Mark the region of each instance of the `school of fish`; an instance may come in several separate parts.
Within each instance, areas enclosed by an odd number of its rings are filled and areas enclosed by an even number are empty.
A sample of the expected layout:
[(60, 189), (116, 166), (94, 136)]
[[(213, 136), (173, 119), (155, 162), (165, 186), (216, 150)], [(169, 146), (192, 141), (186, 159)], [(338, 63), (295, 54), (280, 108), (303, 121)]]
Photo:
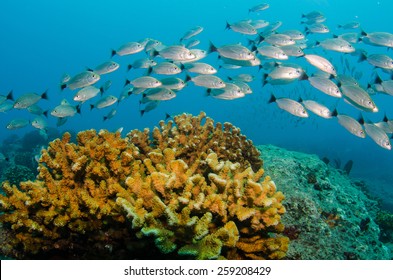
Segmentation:
[[(391, 140), (393, 132), (393, 120), (386, 116), (379, 122), (374, 122), (341, 113), (335, 108), (330, 108), (314, 98), (310, 99), (293, 99), (288, 96), (278, 96), (274, 92), (277, 87), (295, 83), (306, 83), (308, 87), (331, 98), (345, 102), (362, 112), (375, 113), (382, 110), (372, 99), (375, 94), (393, 95), (393, 59), (384, 52), (385, 48), (393, 48), (393, 34), (386, 32), (367, 32), (361, 29), (360, 23), (355, 21), (337, 25), (342, 34), (333, 34), (325, 23), (326, 17), (320, 11), (313, 11), (301, 15), (301, 23), (304, 27), (304, 31), (283, 28), (281, 21), (269, 22), (260, 18), (254, 19), (256, 15), (262, 16), (269, 7), (266, 2), (248, 9), (250, 18), (235, 22), (227, 22), (225, 29), (242, 35), (244, 42), (234, 42), (223, 45), (217, 45), (211, 40), (207, 49), (196, 48), (201, 42), (196, 38), (205, 28), (196, 26), (179, 35), (179, 44), (168, 45), (156, 39), (148, 38), (137, 41), (128, 42), (112, 50), (110, 59), (96, 66), (72, 75), (66, 74), (60, 80), (60, 90), (72, 91), (72, 101), (65, 98), (56, 106), (47, 110), (42, 109), (38, 104), (41, 100), (47, 99), (52, 90), (48, 90), (42, 93), (31, 92), (22, 94), (15, 99), (12, 91), (0, 96), (0, 112), (4, 113), (13, 110), (27, 110), (35, 117), (30, 120), (17, 118), (8, 123), (7, 129), (18, 129), (30, 125), (44, 132), (48, 126), (47, 117), (57, 117), (57, 126), (61, 126), (69, 119), (80, 113), (82, 105), (87, 102), (90, 110), (110, 107), (114, 108), (103, 117), (104, 121), (115, 117), (117, 110), (113, 107), (132, 95), (140, 95), (139, 108), (141, 115), (157, 108), (161, 103), (176, 98), (178, 92), (184, 89), (189, 82), (204, 89), (207, 96), (224, 100), (232, 100), (245, 97), (254, 91), (249, 84), (255, 79), (260, 79), (261, 90), (271, 92), (268, 103), (275, 103), (280, 109), (300, 118), (307, 118), (311, 113), (326, 119), (334, 119), (350, 133), (361, 138), (369, 137), (382, 148), (391, 150)], [(120, 65), (115, 58), (119, 56), (129, 56), (132, 61), (124, 67), (128, 72), (137, 69), (146, 69), (145, 75), (124, 81), (124, 88), (117, 96), (106, 93), (113, 83), (106, 79), (112, 72), (119, 71)], [(356, 66), (350, 65), (347, 55), (357, 58), (356, 64), (368, 63), (371, 69), (376, 69), (365, 87), (358, 82), (363, 72), (356, 72)], [(227, 69), (244, 69), (244, 73), (226, 78), (220, 75), (220, 68)], [(218, 55), (217, 65), (208, 64), (202, 60), (209, 55)], [(335, 65), (336, 61), (329, 56), (334, 53), (339, 56), (340, 71)], [(258, 77), (247, 73), (250, 67), (258, 68)], [(137, 53), (144, 53), (143, 58), (131, 58)], [(374, 53), (369, 53), (362, 48), (367, 45)], [(96, 86), (99, 81), (104, 82), (100, 87)], [(326, 34), (319, 38), (320, 34)]]

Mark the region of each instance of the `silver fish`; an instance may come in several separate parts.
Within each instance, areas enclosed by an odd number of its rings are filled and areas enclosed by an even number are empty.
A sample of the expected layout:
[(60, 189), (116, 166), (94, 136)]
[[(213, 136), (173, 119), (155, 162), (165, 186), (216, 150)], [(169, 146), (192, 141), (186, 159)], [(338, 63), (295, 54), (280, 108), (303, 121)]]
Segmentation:
[(277, 46), (283, 46), (294, 45), (296, 42), (290, 36), (283, 34), (272, 34), (266, 37), (260, 36), (259, 41), (260, 42), (264, 41), (265, 42), (272, 45)]
[(338, 36), (336, 37), (344, 40), (348, 42), (349, 43), (358, 43), (360, 38), (358, 33), (354, 32), (350, 32), (352, 33), (346, 33), (338, 35)]
[(346, 115), (338, 114), (337, 117), (339, 124), (343, 126), (346, 129), (352, 134), (356, 136), (361, 138), (365, 138), (366, 136), (366, 134), (361, 124), (355, 119), (351, 117)]
[(277, 98), (273, 95), (271, 95), (271, 99), (270, 97), (269, 103), (271, 103), (275, 102), (279, 108), (284, 110), (293, 115), (304, 118), (308, 117), (308, 114), (302, 104), (294, 100), (287, 98)]
[(181, 73), (182, 69), (180, 67), (173, 63), (164, 61), (165, 62), (161, 62), (156, 65), (149, 68), (148, 73), (149, 75), (152, 71), (153, 72), (157, 74), (168, 75), (173, 75)]
[(337, 75), (336, 71), (333, 65), (326, 59), (318, 55), (308, 54), (303, 56), (305, 57), (304, 58), (312, 65), (316, 67), (322, 71), (326, 72), (335, 76)]
[(336, 76), (335, 79), (337, 79), (341, 85), (348, 85), (359, 86), (359, 82), (354, 78), (350, 76), (342, 74), (340, 74)]
[(190, 78), (193, 81), (195, 85), (204, 87), (209, 88), (216, 88), (216, 89), (220, 88), (224, 88), (226, 85), (222, 79), (216, 76), (212, 75), (198, 75), (198, 76)]
[(242, 81), (241, 81), (234, 80), (234, 81), (229, 82), (233, 84), (234, 84), (239, 87), (241, 91), (245, 94), (251, 94), (252, 92), (252, 90), (250, 86), (246, 83)]
[(116, 109), (112, 109), (107, 115), (103, 117), (103, 121), (110, 119), (111, 119), (116, 115), (117, 111)]
[(364, 123), (364, 126), (366, 134), (369, 135), (372, 140), (381, 147), (388, 150), (391, 150), (392, 148), (389, 138), (385, 132), (384, 130), (377, 126), (372, 123)]
[(19, 119), (14, 119), (9, 122), (6, 127), (7, 129), (12, 130), (19, 129), (25, 127), (29, 124), (29, 120), (21, 118), (17, 118)]
[(181, 37), (180, 41), (186, 40), (191, 38), (201, 33), (202, 32), (204, 28), (200, 26), (195, 26), (197, 27), (194, 27), (189, 30)]
[(227, 22), (226, 28), (224, 29), (230, 29), (236, 32), (243, 34), (249, 35), (253, 35), (257, 34), (257, 30), (255, 29), (253, 25), (252, 25), (246, 21), (240, 21), (231, 24)]
[(47, 110), (43, 110), (41, 107), (36, 104), (34, 104), (30, 106), (27, 109), (29, 112), (35, 115), (43, 115), (47, 117), (48, 112)]
[(113, 61), (108, 61), (99, 65), (95, 68), (92, 71), (98, 74), (99, 75), (107, 74), (116, 71), (119, 67), (120, 65), (117, 63)]
[(235, 76), (227, 77), (230, 79), (228, 80), (235, 81), (247, 82), (251, 82), (253, 81), (255, 77), (253, 75), (249, 74), (239, 74)]
[(78, 91), (74, 96), (73, 100), (75, 101), (82, 102), (82, 103), (88, 100), (93, 98), (98, 95), (99, 92), (100, 94), (100, 89), (97, 88), (93, 86), (87, 86)]
[(227, 100), (231, 100), (243, 97), (245, 96), (245, 93), (241, 91), (240, 86), (239, 88), (236, 84), (230, 83), (226, 83), (226, 87), (219, 89), (208, 89), (208, 94), (213, 97), (219, 99)]
[(66, 99), (61, 100), (61, 104), (57, 106), (51, 111), (51, 115), (59, 118), (72, 117), (77, 113), (80, 113), (80, 106), (74, 106), (69, 103)]
[(378, 108), (377, 107), (367, 92), (360, 87), (351, 85), (341, 85), (340, 89), (346, 101), (347, 101), (351, 104), (360, 109), (369, 112), (378, 112)]
[(366, 56), (365, 54), (361, 54), (360, 59), (359, 57), (359, 62), (366, 60), (372, 65), (376, 67), (377, 67), (390, 70), (393, 69), (393, 59), (386, 55), (382, 54), (373, 54)]
[(186, 45), (185, 47), (189, 49), (200, 44), (200, 40), (196, 39), (189, 41)]
[(216, 48), (210, 41), (209, 53), (213, 52), (217, 52), (223, 57), (235, 60), (251, 60), (255, 58), (255, 55), (247, 48), (241, 45), (237, 44), (226, 45)]
[(257, 20), (249, 20), (249, 24), (253, 26), (255, 29), (259, 29), (267, 27), (270, 23), (268, 21), (260, 19), (255, 19)]
[(45, 92), (40, 95), (36, 93), (28, 93), (24, 94), (15, 100), (13, 107), (17, 109), (24, 109), (36, 103), (42, 99), (48, 99), (47, 92), (46, 90)]
[(149, 76), (141, 76), (131, 81), (127, 80), (126, 81), (125, 85), (130, 84), (137, 88), (155, 88), (161, 86), (162, 84), (160, 81), (153, 77)]
[(100, 75), (90, 71), (85, 71), (74, 76), (65, 84), (61, 84), (61, 88), (62, 90), (67, 87), (72, 90), (79, 88), (85, 87), (93, 84), (100, 80)]
[(277, 67), (267, 75), (273, 80), (278, 79), (296, 79), (300, 77), (302, 73), (298, 69), (291, 67), (287, 67), (283, 66), (285, 67)]
[(338, 87), (334, 82), (327, 78), (315, 76), (311, 77), (309, 77), (308, 80), (313, 87), (323, 92), (324, 93), (334, 97), (340, 98), (343, 96), (342, 95)]
[(344, 53), (350, 53), (355, 52), (355, 48), (349, 43), (345, 40), (338, 38), (329, 38), (317, 43), (319, 45), (326, 50), (330, 50), (339, 52)]
[(300, 31), (296, 30), (285, 30), (280, 33), (288, 36), (292, 39), (295, 40), (301, 40), (305, 39), (305, 35)]
[(313, 100), (304, 100), (300, 103), (302, 103), (306, 109), (310, 111), (323, 118), (328, 119), (332, 118), (332, 112), (325, 106)]
[(288, 56), (295, 57), (299, 57), (304, 55), (304, 53), (302, 49), (297, 45), (290, 45), (286, 46), (283, 46), (279, 48)]
[(338, 28), (347, 29), (355, 29), (360, 27), (360, 23), (356, 21), (352, 21), (344, 24), (340, 24), (339, 23)]
[(383, 46), (392, 48), (393, 46), (393, 34), (386, 32), (379, 32), (367, 33), (363, 31), (361, 33), (361, 38), (363, 42), (369, 44), (377, 46)]
[(328, 33), (330, 32), (329, 28), (325, 25), (321, 23), (315, 23), (305, 28), (306, 32), (306, 35), (312, 33), (316, 33), (321, 34)]
[(186, 86), (186, 84), (182, 79), (175, 77), (169, 77), (167, 78), (161, 79), (162, 86), (161, 87), (169, 89), (178, 91), (182, 89)]
[(112, 95), (108, 95), (99, 100), (94, 104), (90, 104), (91, 111), (94, 108), (100, 109), (103, 108), (108, 107), (112, 105), (117, 102), (118, 98)]
[(193, 53), (188, 49), (183, 46), (179, 45), (174, 45), (166, 47), (165, 48), (159, 51), (157, 50), (153, 52), (153, 56), (155, 56), (159, 55), (163, 58), (168, 60), (179, 61), (188, 61), (192, 60), (196, 58), (196, 55)]
[(267, 3), (261, 3), (263, 4), (259, 4), (254, 6), (249, 9), (249, 12), (257, 12), (265, 10), (269, 8), (271, 6)]
[(4, 113), (10, 111), (12, 108), (13, 110), (13, 107), (14, 103), (12, 102), (4, 102), (0, 104), (0, 112)]
[(111, 56), (118, 55), (120, 56), (129, 55), (133, 54), (138, 53), (144, 50), (144, 45), (138, 42), (129, 42), (121, 46), (116, 50), (112, 50)]
[(157, 65), (157, 61), (156, 63), (154, 60), (147, 58), (142, 58), (135, 60), (133, 63), (128, 65), (127, 67), (127, 71), (128, 71), (132, 68), (138, 69), (139, 68), (148, 68)]
[[(176, 93), (173, 91), (169, 89), (165, 88), (151, 88), (153, 89), (148, 89), (143, 95), (143, 99), (141, 100), (155, 101), (164, 101), (172, 99), (176, 97)], [(142, 101), (143, 104), (144, 101)]]
[(217, 71), (214, 67), (209, 64), (200, 62), (197, 62), (193, 63), (188, 63), (184, 64), (185, 68), (188, 72), (202, 74), (213, 74), (217, 73)]
[(263, 46), (258, 47), (257, 50), (259, 54), (268, 58), (272, 58), (280, 60), (286, 60), (288, 59), (288, 55), (281, 49), (279, 47), (267, 45), (263, 45)]
[(39, 116), (37, 116), (31, 123), (33, 127), (38, 128), (36, 129), (41, 129), (41, 130), (46, 128), (48, 124), (47, 123), (47, 122), (43, 117)]

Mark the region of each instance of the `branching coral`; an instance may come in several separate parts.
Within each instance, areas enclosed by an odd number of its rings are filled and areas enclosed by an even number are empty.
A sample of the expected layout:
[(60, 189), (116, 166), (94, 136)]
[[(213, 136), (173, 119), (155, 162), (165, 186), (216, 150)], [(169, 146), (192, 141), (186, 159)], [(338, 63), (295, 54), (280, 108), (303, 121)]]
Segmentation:
[(0, 196), (1, 220), (7, 237), (1, 244), (3, 253), (18, 258), (27, 258), (35, 256), (59, 255), (64, 258), (104, 258), (124, 258), (147, 257), (136, 252), (145, 250), (153, 241), (159, 253), (173, 257), (205, 259), (221, 258), (240, 259), (279, 259), (285, 257), (289, 239), (278, 234), (285, 229), (279, 220), (285, 210), (281, 203), (284, 198), (281, 192), (277, 192), (274, 182), (260, 168), (262, 163), (258, 158), (259, 153), (238, 129), (229, 124), (224, 124), (224, 131), (218, 123), (214, 128), (213, 121), (209, 118), (202, 124), (205, 115), (201, 113), (197, 118), (184, 114), (174, 118), (175, 122), (160, 123), (160, 128), (154, 128), (152, 140), (148, 130), (130, 132), (126, 138), (121, 138), (119, 133), (101, 131), (97, 134), (94, 130), (80, 132), (77, 137), (78, 144), (70, 143), (70, 134), (66, 133), (63, 137), (52, 142), (42, 153), (37, 181), (22, 182), (19, 187), (3, 183), (6, 196)]

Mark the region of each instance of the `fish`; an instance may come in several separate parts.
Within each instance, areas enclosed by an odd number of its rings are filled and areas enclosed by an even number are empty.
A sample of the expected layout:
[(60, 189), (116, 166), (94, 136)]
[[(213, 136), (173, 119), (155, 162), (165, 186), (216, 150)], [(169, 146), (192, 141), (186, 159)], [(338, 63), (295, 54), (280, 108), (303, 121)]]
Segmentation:
[(181, 37), (180, 42), (184, 41), (182, 40), (187, 40), (201, 33), (204, 29), (204, 28), (200, 26), (196, 26), (190, 29)]
[(352, 22), (348, 22), (344, 24), (338, 24), (338, 28), (347, 29), (356, 29), (360, 27), (360, 23), (356, 21), (350, 21)]
[(302, 100), (301, 103), (306, 109), (323, 118), (328, 119), (332, 118), (333, 116), (332, 112), (325, 106), (313, 100)]
[(216, 88), (214, 89), (224, 88), (226, 85), (224, 81), (220, 78), (216, 76), (212, 75), (199, 75), (191, 78), (190, 76), (189, 78), (195, 85), (208, 88)]
[(12, 89), (6, 96), (4, 95), (0, 95), (0, 104), (1, 104), (6, 101), (9, 100), (14, 101), (13, 93)]
[(41, 130), (47, 129), (46, 128), (48, 125), (46, 120), (44, 120), (46, 119), (40, 116), (37, 116), (31, 123), (33, 127), (34, 127)]
[(100, 93), (102, 94), (108, 90), (112, 85), (112, 81), (111, 80), (107, 80), (99, 89)]
[(249, 9), (249, 13), (252, 12), (259, 12), (267, 9), (271, 6), (267, 3), (263, 3), (256, 5), (250, 8)]
[(225, 45), (217, 48), (210, 42), (208, 53), (217, 52), (223, 57), (235, 60), (251, 60), (255, 58), (255, 55), (247, 48), (241, 45), (237, 44), (235, 44)]
[(93, 98), (98, 95), (101, 91), (97, 88), (93, 86), (88, 86), (83, 88), (76, 93), (73, 98), (74, 101), (82, 102), (82, 103), (88, 100)]
[(308, 114), (302, 104), (294, 100), (287, 98), (276, 98), (272, 93), (271, 96), (268, 102), (269, 103), (276, 103), (279, 108), (286, 111), (291, 114), (295, 116), (303, 118), (307, 118)]
[(334, 66), (325, 58), (321, 56), (312, 54), (307, 54), (303, 56), (310, 64), (325, 72), (330, 74), (334, 76), (337, 76), (337, 73)]
[(305, 39), (305, 36), (301, 31), (293, 29), (289, 29), (291, 30), (286, 30), (281, 32), (281, 34), (289, 36), (290, 38), (296, 41), (299, 40), (301, 40)]
[(159, 80), (153, 77), (149, 76), (142, 76), (130, 81), (126, 79), (125, 86), (131, 83), (134, 87), (139, 88), (145, 88), (143, 89), (149, 88), (153, 88), (161, 86), (162, 84)]
[(7, 161), (8, 163), (9, 159), (8, 157), (7, 157), (2, 153), (0, 153), (0, 162)]
[(15, 100), (15, 102), (13, 106), (16, 109), (24, 109), (31, 106), (36, 103), (42, 99), (48, 100), (47, 89), (45, 92), (41, 94), (33, 93), (28, 93), (24, 94)]
[(339, 38), (344, 40), (348, 42), (348, 43), (352, 43), (354, 44), (359, 42), (360, 40), (359, 34), (355, 32), (350, 32), (352, 33), (346, 33), (338, 35), (333, 35), (334, 38)]
[(43, 116), (48, 117), (48, 110), (44, 110), (39, 106), (36, 104), (34, 104), (28, 107), (27, 108), (28, 112), (29, 112), (32, 114), (41, 116), (39, 115), (45, 115)]
[(250, 25), (252, 25), (255, 29), (259, 30), (258, 29), (264, 28), (268, 26), (269, 26), (270, 23), (268, 21), (260, 19), (256, 19), (254, 20), (250, 20), (248, 21)]
[(283, 34), (272, 34), (270, 35), (265, 37), (263, 36), (259, 36), (259, 43), (264, 42), (265, 42), (271, 45), (278, 46), (283, 46), (294, 45), (296, 42), (290, 36)]
[(363, 53), (362, 53), (359, 58), (358, 62), (362, 62), (362, 61), (366, 60), (372, 65), (376, 67), (383, 68), (383, 69), (392, 70), (393, 68), (393, 59), (386, 55), (382, 54), (376, 54), (366, 55)]
[(354, 78), (348, 75), (342, 74), (340, 74), (335, 77), (335, 78), (339, 83), (339, 85), (348, 85), (359, 86), (359, 82)]
[(176, 97), (176, 93), (173, 91), (169, 89), (165, 88), (151, 88), (153, 89), (149, 89), (143, 93), (142, 104), (143, 102), (143, 100), (154, 101), (165, 101), (170, 100)]
[(281, 67), (277, 67), (267, 75), (269, 77), (274, 80), (279, 79), (296, 79), (300, 77), (302, 73), (297, 69), (292, 67), (280, 66)]
[(230, 83), (234, 84), (239, 87), (241, 91), (245, 94), (250, 94), (252, 93), (252, 89), (251, 88), (246, 82), (237, 80), (234, 80), (230, 82)]
[(249, 35), (253, 35), (257, 34), (257, 32), (256, 28), (247, 21), (240, 21), (231, 24), (227, 22), (225, 30), (226, 29), (230, 29), (236, 32), (243, 34)]
[(392, 33), (384, 32), (377, 32), (367, 33), (363, 30), (361, 33), (361, 39), (364, 43), (376, 46), (383, 46), (392, 48), (393, 46), (393, 35)]
[(196, 62), (192, 63), (188, 63), (184, 64), (184, 66), (187, 72), (201, 74), (213, 74), (217, 73), (217, 69), (210, 65), (210, 64), (199, 62)]
[(347, 115), (339, 114), (336, 112), (335, 116), (337, 117), (338, 123), (342, 126), (348, 131), (352, 134), (360, 138), (365, 138), (366, 136), (366, 134), (361, 124), (355, 119)]
[(155, 49), (159, 49), (162, 45), (163, 46), (162, 42), (159, 41), (154, 39), (148, 39), (148, 40), (145, 45), (145, 52), (149, 52)]
[(355, 52), (355, 48), (349, 43), (345, 40), (338, 38), (329, 38), (317, 43), (317, 45), (320, 46), (326, 50), (330, 50), (343, 53), (350, 53)]
[(200, 40), (196, 39), (190, 41), (184, 46), (189, 49), (196, 46), (200, 44)]
[(81, 113), (80, 108), (80, 104), (76, 106), (71, 105), (66, 99), (63, 99), (60, 104), (53, 109), (50, 114), (53, 116), (60, 118), (71, 117), (73, 117), (76, 113), (80, 114)]
[(117, 111), (116, 109), (112, 109), (107, 115), (103, 117), (103, 121), (105, 121), (111, 119), (116, 115)]
[(181, 73), (182, 71), (183, 66), (180, 67), (173, 63), (164, 61), (165, 62), (161, 62), (154, 66), (148, 68), (147, 76), (148, 75), (150, 75), (153, 71), (155, 74), (168, 75), (173, 75)]
[[(393, 96), (393, 80), (387, 80), (383, 81), (380, 77), (380, 76), (377, 75), (373, 83), (375, 84), (373, 85), (378, 85), (382, 87), (379, 91), (381, 91), (388, 94)], [(369, 86), (371, 86), (370, 84)]]
[(362, 119), (360, 123), (363, 121), (363, 125), (365, 129), (366, 134), (377, 144), (381, 147), (388, 150), (391, 150), (392, 148), (389, 138), (383, 129), (379, 127), (372, 123), (364, 122)]
[(355, 106), (355, 107), (367, 112), (378, 112), (378, 108), (377, 107), (367, 92), (360, 87), (359, 86), (347, 85), (341, 85), (340, 89), (346, 101)]
[(118, 103), (119, 103), (130, 96), (133, 92), (134, 88), (132, 85), (128, 85), (126, 86), (122, 89), (122, 90), (120, 95), (118, 99)]
[(245, 60), (238, 60), (222, 57), (221, 56), (221, 60), (228, 66), (229, 65), (231, 65), (231, 67), (226, 67), (229, 69), (237, 69), (243, 67), (251, 67), (260, 65), (261, 63), (260, 59), (257, 57), (253, 58), (255, 59)]
[(146, 102), (145, 108), (140, 110), (141, 117), (142, 115), (143, 117), (144, 113), (149, 112), (155, 109), (156, 108), (157, 108), (161, 101), (151, 101), (147, 103)]
[(92, 70), (93, 69), (89, 69), (87, 70), (95, 73), (99, 75), (102, 75), (110, 73), (116, 71), (120, 66), (117, 62), (111, 61), (107, 61), (99, 65)]
[(229, 80), (234, 81), (248, 82), (252, 82), (255, 78), (254, 76), (250, 74), (245, 74), (246, 73), (242, 74), (239, 74), (235, 76), (228, 77)]
[(65, 84), (61, 84), (61, 90), (68, 88), (72, 90), (85, 87), (91, 85), (95, 84), (96, 82), (100, 80), (100, 75), (97, 74), (91, 71), (84, 71), (70, 78), (70, 80), (66, 83)]
[(169, 77), (160, 80), (162, 84), (161, 87), (177, 91), (181, 90), (187, 85), (186, 82), (179, 78), (175, 77)]
[(63, 84), (67, 83), (71, 78), (71, 76), (69, 75), (70, 74), (64, 73), (60, 80), (60, 83)]
[(219, 99), (227, 100), (231, 100), (243, 97), (245, 96), (245, 94), (240, 88), (240, 87), (233, 83), (226, 83), (226, 87), (218, 89), (213, 89), (209, 88), (207, 91), (209, 96)]
[(312, 76), (307, 79), (313, 87), (321, 91), (326, 94), (334, 97), (341, 98), (342, 94), (338, 86), (332, 81), (328, 78), (321, 77), (317, 76)]
[(112, 50), (111, 53), (111, 57), (116, 56), (114, 55), (122, 56), (134, 54), (138, 53), (144, 50), (144, 45), (138, 42), (129, 42), (122, 45), (116, 50)]
[(14, 130), (22, 128), (27, 126), (30, 122), (29, 120), (22, 118), (12, 119), (7, 125), (6, 128), (10, 130)]
[(259, 47), (258, 46), (257, 50), (259, 54), (267, 58), (272, 58), (280, 60), (286, 60), (288, 59), (288, 55), (280, 48), (275, 46), (268, 45), (264, 45)]
[(166, 47), (159, 51), (155, 50), (152, 55), (154, 57), (158, 55), (165, 59), (170, 60), (183, 62), (184, 61), (188, 61), (192, 60), (196, 58), (196, 55), (188, 49), (183, 46), (179, 45), (174, 45)]
[(321, 23), (315, 23), (305, 28), (305, 31), (306, 35), (307, 35), (311, 33), (323, 34), (331, 32), (330, 31), (330, 29), (325, 25)]
[(90, 104), (90, 109), (92, 110), (94, 108), (100, 109), (108, 107), (112, 105), (117, 102), (118, 98), (112, 95), (107, 95), (109, 96), (106, 96), (97, 101), (95, 104)]
[(153, 66), (157, 65), (157, 62), (149, 58), (142, 58), (135, 60), (135, 61), (127, 66), (127, 71), (128, 71), (133, 68), (135, 69), (144, 68), (149, 68)]
[(304, 56), (304, 52), (303, 51), (298, 45), (288, 45), (286, 46), (281, 46), (280, 48), (287, 56), (296, 57)]
[(1, 113), (5, 113), (11, 110), (12, 108), (13, 110), (14, 102), (4, 102), (0, 104), (0, 111)]

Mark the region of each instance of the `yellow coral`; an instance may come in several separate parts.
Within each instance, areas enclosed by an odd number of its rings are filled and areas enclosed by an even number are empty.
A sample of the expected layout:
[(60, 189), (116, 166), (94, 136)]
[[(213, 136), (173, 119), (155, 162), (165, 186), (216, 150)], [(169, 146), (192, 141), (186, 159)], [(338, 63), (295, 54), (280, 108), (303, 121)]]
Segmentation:
[[(288, 239), (280, 235), (284, 228), (280, 221), (285, 209), (281, 203), (285, 196), (277, 191), (274, 182), (264, 174), (258, 152), (249, 140), (240, 134), (240, 130), (228, 123), (214, 125), (213, 121), (203, 113), (195, 117), (184, 114), (165, 124), (162, 120), (154, 130), (151, 137), (148, 128), (143, 131), (133, 130), (124, 139), (117, 133), (90, 130), (78, 133), (77, 144), (71, 142), (71, 135), (67, 133), (49, 144), (48, 148), (42, 151), (37, 182), (24, 182), (18, 187), (3, 183), (6, 196), (0, 196), (0, 208), (5, 213), (0, 214), (0, 219), (10, 237), (0, 245), (4, 248), (23, 248), (23, 252), (11, 251), (3, 252), (18, 257), (30, 257), (37, 254), (60, 254), (60, 257), (77, 255), (84, 258), (109, 257), (118, 251), (117, 258), (129, 258), (142, 257), (151, 251), (146, 249), (153, 241), (159, 253), (182, 255), (199, 259), (226, 258), (278, 259), (284, 257), (288, 244)], [(111, 255), (106, 254), (107, 244), (111, 249)]]

